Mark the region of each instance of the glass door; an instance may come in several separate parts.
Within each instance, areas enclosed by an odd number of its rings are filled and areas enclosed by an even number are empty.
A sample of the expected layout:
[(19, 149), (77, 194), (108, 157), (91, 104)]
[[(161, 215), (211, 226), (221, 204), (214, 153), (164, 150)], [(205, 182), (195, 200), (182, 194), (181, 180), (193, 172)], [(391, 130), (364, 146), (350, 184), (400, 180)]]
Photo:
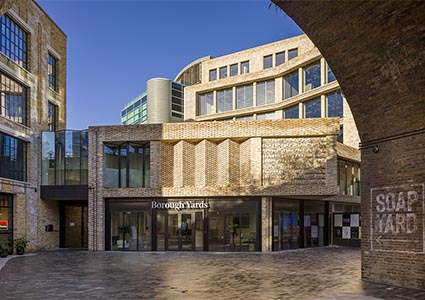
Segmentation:
[(181, 211), (179, 212), (168, 212), (167, 232), (167, 236), (168, 244), (167, 250), (174, 251), (187, 250), (185, 251), (202, 250), (203, 248), (203, 213), (198, 211)]

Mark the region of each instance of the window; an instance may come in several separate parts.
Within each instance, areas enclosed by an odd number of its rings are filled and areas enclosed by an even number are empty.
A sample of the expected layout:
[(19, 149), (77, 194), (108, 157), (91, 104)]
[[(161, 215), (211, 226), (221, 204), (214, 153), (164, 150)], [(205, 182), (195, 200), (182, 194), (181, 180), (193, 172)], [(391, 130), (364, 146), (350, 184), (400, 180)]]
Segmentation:
[(0, 161), (1, 165), (0, 172), (0, 177), (16, 180), (22, 181), (26, 181), (26, 143), (23, 141), (2, 133), (0, 133)]
[(304, 92), (305, 92), (318, 87), (321, 85), (320, 65), (320, 61), (318, 61), (309, 66), (308, 66), (303, 69), (304, 79)]
[(27, 33), (5, 14), (0, 17), (0, 46), (1, 52), (11, 59), (13, 61), (23, 68), (28, 69), (27, 44)]
[(290, 107), (284, 110), (283, 113), (283, 117), (286, 119), (295, 119), (299, 118), (299, 106), (297, 105)]
[(5, 75), (0, 72), (0, 91), (1, 89), (0, 98), (0, 115), (5, 117), (13, 121), (26, 125), (27, 123), (27, 89), (16, 81)]
[(337, 141), (341, 143), (345, 142), (344, 141), (344, 136), (343, 125), (340, 125), (340, 129), (337, 137)]
[(50, 102), (48, 102), (48, 130), (51, 131), (56, 131), (57, 129), (58, 108), (56, 105)]
[(57, 59), (53, 57), (53, 56), (49, 54), (48, 57), (48, 76), (49, 88), (53, 89), (54, 91), (58, 91), (57, 80)]
[(221, 112), (229, 111), (233, 109), (233, 94), (232, 89), (227, 89), (225, 90), (217, 91), (217, 111), (218, 113)]
[(275, 103), (275, 83), (274, 79), (269, 81), (259, 82), (256, 85), (256, 96), (257, 98), (256, 105), (262, 105), (266, 104)]
[(343, 99), (342, 95), (340, 91), (334, 93), (326, 95), (326, 116), (329, 117), (338, 117), (342, 118), (343, 116)]
[(249, 61), (244, 61), (246, 62), (242, 62), (241, 65), (241, 74), (244, 74), (249, 73)]
[(104, 144), (104, 187), (107, 188), (144, 187), (149, 187), (150, 183), (150, 145), (148, 144), (125, 143), (120, 145), (108, 144)]
[(236, 109), (240, 109), (250, 107), (254, 106), (253, 105), (253, 85), (251, 84), (249, 85), (241, 86), (236, 88)]
[(214, 105), (213, 92), (208, 92), (210, 93), (203, 94), (199, 96), (198, 109), (198, 115), (205, 115), (214, 113), (214, 108), (213, 110)]
[(223, 67), (222, 66), (219, 70), (219, 75), (220, 77), (218, 78), (223, 79), (228, 77), (227, 70), (227, 66)]
[(298, 50), (297, 48), (295, 49), (288, 50), (288, 61), (298, 56)]
[(182, 119), (184, 118), (184, 107), (183, 90), (183, 86), (179, 84), (172, 82), (171, 99), (171, 114), (172, 116), (177, 118)]
[(327, 81), (325, 82), (330, 83), (336, 80), (336, 78), (333, 72), (328, 64), (326, 62), (327, 70)]
[[(13, 195), (11, 194), (0, 193), (0, 241), (3, 242), (9, 243), (9, 245), (13, 245), (13, 227), (14, 229), (13, 222)], [(11, 254), (11, 251), (8, 253)], [(13, 249), (8, 249), (11, 250)]]
[(236, 117), (236, 121), (248, 121), (253, 120), (253, 116), (251, 115), (246, 116)]
[(270, 112), (266, 113), (261, 113), (257, 114), (256, 119), (257, 120), (271, 120), (275, 119), (275, 112)]
[(360, 176), (360, 164), (353, 162), (346, 161), (342, 160), (338, 160), (338, 169), (339, 193), (343, 195), (360, 196), (361, 185)]
[(320, 98), (318, 98), (304, 103), (304, 117), (307, 118), (320, 118), (321, 116), (321, 102)]
[(238, 75), (238, 64), (232, 64), (234, 65), (230, 65), (230, 76), (234, 76)]
[(298, 95), (299, 91), (299, 80), (298, 71), (293, 71), (295, 72), (291, 73), (284, 77), (284, 99), (287, 99), (296, 95)]
[(271, 55), (267, 55), (269, 56), (264, 56), (263, 59), (263, 68), (265, 69), (273, 67), (273, 58), (272, 60), (273, 56)]
[(213, 81), (217, 79), (217, 70), (215, 69), (213, 69), (209, 71), (209, 81)]
[(285, 52), (279, 52), (281, 53), (277, 53), (275, 59), (275, 65), (278, 66), (284, 63), (285, 63)]

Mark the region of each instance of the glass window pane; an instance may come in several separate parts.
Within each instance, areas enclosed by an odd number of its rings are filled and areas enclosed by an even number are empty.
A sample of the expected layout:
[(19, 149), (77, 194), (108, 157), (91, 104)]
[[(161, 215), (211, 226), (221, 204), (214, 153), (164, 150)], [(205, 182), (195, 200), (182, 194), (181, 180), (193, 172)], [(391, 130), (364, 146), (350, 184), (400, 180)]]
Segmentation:
[(234, 76), (238, 75), (238, 64), (232, 64), (234, 65), (230, 65), (230, 76)]
[(276, 60), (275, 65), (278, 66), (284, 63), (285, 63), (285, 52), (279, 52), (281, 53), (277, 53), (276, 56)]
[(213, 81), (217, 79), (217, 70), (215, 69), (213, 69), (209, 71), (209, 81)]
[(330, 83), (336, 80), (336, 78), (333, 72), (328, 64), (326, 62), (327, 70), (327, 83)]
[(290, 60), (298, 56), (298, 49), (296, 48), (297, 49), (292, 49), (288, 51), (288, 60)]
[(217, 112), (223, 112), (228, 111), (233, 109), (233, 96), (232, 89), (227, 89), (225, 90), (217, 91)]
[(311, 90), (320, 86), (320, 61), (317, 62), (303, 69), (304, 73), (304, 92)]
[(245, 61), (247, 62), (242, 62), (241, 65), (241, 74), (244, 74), (249, 73), (249, 61)]
[(321, 102), (320, 98), (318, 98), (304, 103), (304, 117), (307, 118), (320, 118), (321, 116)]
[(223, 67), (222, 66), (219, 70), (220, 74), (219, 73), (220, 79), (227, 78), (227, 66)]
[(265, 69), (273, 67), (273, 64), (272, 55), (267, 55), (269, 56), (264, 56), (263, 59), (263, 68)]
[(105, 188), (119, 188), (118, 180), (119, 176), (118, 174), (119, 162), (119, 157), (118, 146), (114, 145), (104, 145), (104, 174), (103, 183)]
[(297, 105), (293, 106), (284, 110), (284, 114), (283, 115), (285, 119), (290, 119), (299, 118), (299, 107), (300, 106)]
[(304, 77), (304, 92), (319, 87), (321, 84), (321, 77), (320, 72), (321, 74), (320, 67), (320, 61), (317, 62), (303, 69)]
[(203, 94), (199, 96), (198, 111), (198, 115), (204, 115), (213, 113), (213, 104), (214, 106), (213, 92), (208, 93), (204, 94)]
[(299, 80), (298, 71), (294, 71), (296, 72), (291, 73), (284, 77), (284, 99), (287, 99), (296, 95), (298, 95), (298, 88)]
[(342, 118), (343, 116), (343, 98), (341, 92), (337, 92), (330, 94), (326, 95), (327, 111), (327, 117), (338, 117)]
[(0, 177), (2, 177), (22, 181), (26, 181), (26, 143), (20, 140), (7, 135), (0, 132)]

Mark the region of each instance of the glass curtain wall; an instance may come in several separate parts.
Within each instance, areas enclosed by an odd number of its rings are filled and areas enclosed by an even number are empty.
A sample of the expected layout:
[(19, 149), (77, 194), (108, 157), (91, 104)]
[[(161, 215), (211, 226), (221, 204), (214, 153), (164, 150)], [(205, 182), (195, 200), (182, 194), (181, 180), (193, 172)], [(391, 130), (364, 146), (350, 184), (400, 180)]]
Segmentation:
[(88, 175), (88, 130), (79, 131), (65, 130), (66, 131), (50, 132), (42, 132), (42, 185), (87, 185)]

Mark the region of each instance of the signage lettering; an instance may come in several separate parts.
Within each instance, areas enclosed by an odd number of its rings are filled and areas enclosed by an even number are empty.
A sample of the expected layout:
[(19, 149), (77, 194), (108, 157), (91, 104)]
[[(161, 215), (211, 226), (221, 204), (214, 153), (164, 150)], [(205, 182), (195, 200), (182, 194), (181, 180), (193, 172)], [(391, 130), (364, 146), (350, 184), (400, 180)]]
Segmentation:
[(209, 208), (209, 204), (207, 202), (203, 201), (200, 202), (188, 201), (168, 202), (160, 202), (152, 201), (151, 209), (173, 209), (179, 211), (179, 210), (188, 209), (207, 209)]

